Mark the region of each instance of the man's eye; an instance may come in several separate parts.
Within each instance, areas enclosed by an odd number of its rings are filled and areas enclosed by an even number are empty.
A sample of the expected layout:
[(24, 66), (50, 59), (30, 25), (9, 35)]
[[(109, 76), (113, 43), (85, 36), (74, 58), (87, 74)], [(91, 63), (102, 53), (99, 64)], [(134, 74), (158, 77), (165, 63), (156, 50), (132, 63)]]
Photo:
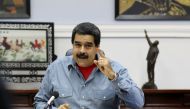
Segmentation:
[(85, 45), (85, 48), (91, 48), (93, 46), (91, 45)]
[(75, 44), (76, 47), (80, 47), (82, 45), (80, 44)]

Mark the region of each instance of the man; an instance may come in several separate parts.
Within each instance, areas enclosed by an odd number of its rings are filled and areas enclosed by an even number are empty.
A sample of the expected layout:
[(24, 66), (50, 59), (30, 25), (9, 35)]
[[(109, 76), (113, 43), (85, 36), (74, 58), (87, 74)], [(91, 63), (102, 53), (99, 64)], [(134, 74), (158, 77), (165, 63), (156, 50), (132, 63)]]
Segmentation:
[(100, 30), (94, 24), (87, 22), (79, 24), (75, 27), (72, 33), (72, 37), (71, 41), (73, 46), (72, 56), (67, 56), (58, 59), (53, 62), (48, 68), (44, 78), (42, 82), (42, 86), (37, 94), (34, 99), (35, 101), (35, 109), (43, 109), (46, 103), (51, 96), (52, 92), (57, 91), (59, 92), (59, 97), (53, 101), (53, 108), (58, 107), (58, 109), (67, 109), (63, 108), (62, 104), (69, 104), (70, 109), (119, 109), (120, 100), (123, 100), (127, 105), (133, 109), (138, 109), (144, 106), (144, 95), (142, 91), (137, 86), (130, 77), (126, 68), (125, 68), (116, 62), (110, 59), (106, 58), (99, 48), (100, 46), (100, 37), (101, 39)]

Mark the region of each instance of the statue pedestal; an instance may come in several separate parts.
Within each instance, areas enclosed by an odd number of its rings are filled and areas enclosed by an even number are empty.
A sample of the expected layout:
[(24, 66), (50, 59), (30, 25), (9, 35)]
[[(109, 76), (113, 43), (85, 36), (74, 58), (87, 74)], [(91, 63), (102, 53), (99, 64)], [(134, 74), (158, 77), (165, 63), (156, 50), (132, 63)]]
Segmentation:
[(142, 89), (158, 89), (155, 83), (153, 82), (149, 82), (145, 83), (142, 87)]

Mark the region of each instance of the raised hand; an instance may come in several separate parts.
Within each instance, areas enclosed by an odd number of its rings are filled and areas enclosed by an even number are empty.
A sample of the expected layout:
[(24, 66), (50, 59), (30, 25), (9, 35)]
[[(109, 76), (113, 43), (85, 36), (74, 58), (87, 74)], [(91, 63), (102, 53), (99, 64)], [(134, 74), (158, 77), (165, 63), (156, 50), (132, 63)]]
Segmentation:
[(116, 76), (110, 64), (109, 60), (105, 57), (104, 53), (100, 50), (98, 51), (99, 57), (99, 59), (98, 60), (94, 60), (94, 62), (96, 65), (105, 76), (109, 78), (107, 79), (113, 80), (115, 77)]

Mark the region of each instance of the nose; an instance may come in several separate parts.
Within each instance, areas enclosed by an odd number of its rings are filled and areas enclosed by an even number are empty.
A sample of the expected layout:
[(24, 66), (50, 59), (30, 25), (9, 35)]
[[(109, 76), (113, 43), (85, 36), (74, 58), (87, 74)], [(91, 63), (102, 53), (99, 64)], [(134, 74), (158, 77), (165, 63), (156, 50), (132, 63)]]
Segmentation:
[(83, 46), (82, 45), (80, 51), (81, 53), (85, 52), (85, 47)]

